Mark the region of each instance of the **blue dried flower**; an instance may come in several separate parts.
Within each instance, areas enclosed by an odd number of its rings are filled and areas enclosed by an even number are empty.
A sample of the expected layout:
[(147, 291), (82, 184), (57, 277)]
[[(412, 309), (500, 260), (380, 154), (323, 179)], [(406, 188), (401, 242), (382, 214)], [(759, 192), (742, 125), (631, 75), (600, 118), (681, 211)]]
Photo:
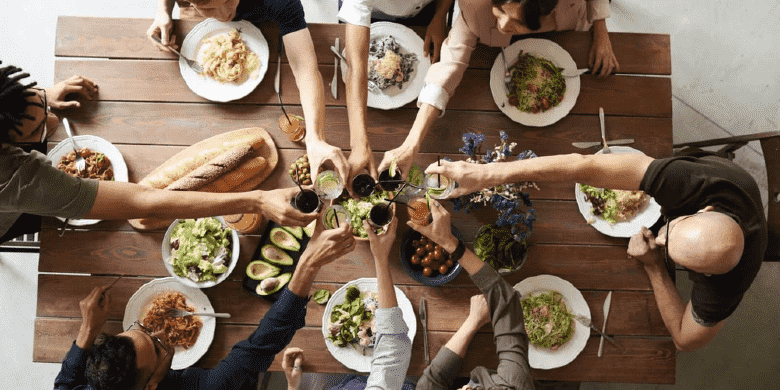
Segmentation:
[(501, 130), (500, 133), (500, 138), (502, 141), (506, 141), (508, 139), (508, 135), (505, 131)]

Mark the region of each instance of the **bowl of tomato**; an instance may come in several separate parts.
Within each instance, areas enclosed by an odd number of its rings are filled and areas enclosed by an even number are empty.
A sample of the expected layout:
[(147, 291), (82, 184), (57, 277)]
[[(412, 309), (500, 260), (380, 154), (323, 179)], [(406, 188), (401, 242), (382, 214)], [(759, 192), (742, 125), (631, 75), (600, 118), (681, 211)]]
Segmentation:
[[(456, 261), (450, 258), (450, 254), (439, 245), (415, 230), (410, 229), (404, 235), (400, 252), (401, 263), (404, 269), (412, 278), (421, 283), (432, 286), (437, 286), (445, 284), (454, 279), (462, 270), (462, 266)], [(452, 225), (451, 230), (454, 236), (462, 240), (460, 232)]]

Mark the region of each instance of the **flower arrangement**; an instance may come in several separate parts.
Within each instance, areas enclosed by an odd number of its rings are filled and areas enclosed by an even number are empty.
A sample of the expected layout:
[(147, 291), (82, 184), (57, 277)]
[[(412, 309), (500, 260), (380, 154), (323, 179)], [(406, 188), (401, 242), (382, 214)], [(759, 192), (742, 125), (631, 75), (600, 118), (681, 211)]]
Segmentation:
[[(531, 187), (538, 189), (536, 183), (530, 182), (504, 184), (482, 190), (454, 200), (454, 209), (468, 212), (491, 203), (493, 208), (499, 212), (499, 216), (496, 222), (497, 227), (511, 227), (511, 233), (515, 241), (525, 244), (528, 237), (532, 232), (536, 214), (529, 196), (524, 190)], [(469, 156), (466, 161), (475, 164), (486, 164), (509, 161), (512, 156), (513, 149), (518, 145), (514, 142), (508, 142), (508, 136), (505, 131), (500, 131), (501, 144), (483, 154), (479, 153), (481, 144), (486, 140), (484, 134), (467, 133), (463, 135), (464, 147), (458, 150)], [(517, 155), (515, 159), (520, 160), (537, 157), (535, 153), (529, 150), (525, 150)]]

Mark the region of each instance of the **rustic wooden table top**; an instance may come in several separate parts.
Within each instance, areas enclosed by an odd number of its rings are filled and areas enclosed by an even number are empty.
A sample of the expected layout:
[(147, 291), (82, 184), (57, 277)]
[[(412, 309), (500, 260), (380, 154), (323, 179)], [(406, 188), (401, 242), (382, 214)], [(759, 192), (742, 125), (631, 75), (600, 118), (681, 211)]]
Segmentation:
[[(281, 113), (272, 85), (277, 62), (271, 60), (265, 78), (256, 90), (243, 99), (227, 104), (211, 103), (189, 91), (180, 75), (176, 56), (156, 50), (144, 37), (151, 19), (60, 17), (57, 25), (55, 77), (56, 82), (77, 73), (91, 78), (101, 86), (99, 100), (84, 103), (81, 109), (61, 112), (70, 120), (77, 134), (94, 134), (115, 143), (128, 163), (130, 181), (137, 182), (175, 153), (200, 140), (230, 130), (258, 126), (269, 130), (279, 149), (279, 165), (260, 188), (271, 189), (292, 186), (286, 167), (305, 151), (304, 145), (290, 142), (275, 125)], [(622, 353), (607, 342), (603, 358), (596, 357), (599, 338), (593, 333), (584, 350), (571, 364), (552, 370), (533, 370), (538, 379), (650, 383), (675, 383), (675, 348), (663, 324), (647, 276), (637, 262), (626, 258), (627, 240), (602, 235), (586, 223), (578, 211), (571, 184), (540, 183), (541, 191), (530, 190), (538, 216), (526, 267), (505, 279), (512, 285), (531, 275), (550, 274), (566, 279), (583, 292), (595, 324), (603, 322), (602, 304), (608, 291), (614, 291), (607, 330), (626, 348)], [(460, 159), (461, 134), (469, 131), (485, 133), (487, 146), (498, 143), (498, 130), (504, 130), (519, 144), (517, 150), (532, 149), (539, 155), (582, 153), (571, 141), (599, 141), (598, 107), (605, 107), (609, 139), (634, 138), (636, 148), (655, 158), (672, 155), (671, 51), (669, 35), (611, 33), (612, 44), (623, 74), (603, 80), (583, 74), (580, 95), (569, 116), (548, 127), (536, 128), (519, 125), (497, 110), (488, 86), (489, 70), (499, 50), (480, 45), (475, 51), (466, 76), (450, 101), (446, 115), (438, 120), (422, 144), (418, 165), (425, 166), (439, 155)], [(96, 286), (112, 282), (118, 274), (128, 274), (112, 289), (113, 305), (105, 331), (119, 334), (126, 302), (139, 287), (154, 278), (169, 276), (161, 261), (160, 248), (164, 231), (136, 232), (124, 221), (107, 221), (57, 237), (59, 220), (45, 220), (41, 236), (38, 297), (33, 361), (60, 363), (76, 335), (81, 321), (78, 303)], [(197, 365), (210, 368), (227, 355), (234, 344), (251, 334), (271, 304), (242, 289), (241, 280), (259, 240), (259, 236), (241, 236), (241, 259), (230, 279), (205, 292), (217, 312), (232, 312), (230, 320), (219, 319), (212, 346)], [(454, 333), (468, 312), (470, 296), (479, 293), (464, 271), (445, 287), (424, 287), (408, 276), (396, 261), (391, 269), (394, 282), (411, 299), (416, 311), (420, 296), (426, 296), (431, 359)], [(376, 157), (402, 143), (418, 111), (413, 103), (394, 111), (368, 111), (368, 133)], [(348, 370), (329, 355), (320, 331), (323, 307), (311, 301), (308, 306), (305, 328), (298, 331), (290, 345), (306, 347), (308, 372), (344, 372)], [(356, 250), (321, 271), (313, 288), (335, 290), (356, 277), (376, 276), (367, 243), (359, 243)], [(338, 101), (326, 92), (327, 140), (340, 148), (350, 149), (344, 85), (340, 83)], [(333, 56), (328, 48), (336, 37), (344, 38), (344, 25), (309, 25), (314, 41), (324, 82), (333, 76)], [(476, 365), (497, 366), (491, 326), (484, 327), (472, 343), (460, 373), (466, 375)], [(579, 68), (586, 67), (590, 33), (566, 32), (539, 35), (557, 42), (573, 56)], [(495, 221), (495, 211), (484, 209), (471, 214), (453, 212), (453, 222), (470, 242), (481, 225)], [(297, 89), (289, 65), (283, 60), (283, 97), (291, 112), (302, 115)], [(408, 375), (420, 375), (425, 368), (419, 323)], [(182, 38), (197, 23), (189, 21), (175, 21), (175, 35)], [(278, 29), (266, 24), (261, 29), (269, 43), (278, 41)], [(51, 138), (50, 148), (65, 137), (61, 130)], [(281, 356), (277, 357), (270, 370), (281, 370)], [(271, 59), (276, 57), (277, 48), (271, 44)], [(400, 224), (399, 241), (405, 227)]]

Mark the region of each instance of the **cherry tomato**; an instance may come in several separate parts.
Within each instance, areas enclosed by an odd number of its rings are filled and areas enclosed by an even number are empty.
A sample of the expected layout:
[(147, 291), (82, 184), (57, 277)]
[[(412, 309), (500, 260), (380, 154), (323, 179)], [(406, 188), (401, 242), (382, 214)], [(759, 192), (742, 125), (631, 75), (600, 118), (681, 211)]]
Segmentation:
[(433, 271), (432, 268), (428, 267), (424, 267), (426, 268), (423, 268), (423, 275), (427, 277), (431, 275)]
[(424, 248), (422, 247), (418, 247), (415, 252), (415, 254), (421, 257), (425, 256), (426, 252)]
[(437, 249), (433, 251), (434, 255), (435, 260), (436, 260), (440, 262), (444, 260), (444, 257), (442, 252), (438, 249)]
[(443, 275), (447, 274), (449, 270), (447, 266), (445, 265), (441, 265), (438, 270)]
[(444, 264), (448, 267), (453, 267), (454, 263), (452, 259), (447, 259)]
[(434, 250), (434, 245), (429, 242), (425, 246), (426, 251), (431, 252), (435, 251)]
[(421, 261), (420, 257), (416, 254), (412, 255), (412, 256), (410, 260), (411, 264), (415, 265), (419, 265)]
[(429, 267), (430, 266), (432, 262), (432, 258), (430, 255), (426, 255), (421, 261), (421, 265), (425, 267)]
[(436, 250), (443, 251), (443, 247), (440, 245), (439, 244), (435, 244), (435, 248), (434, 249)]
[(427, 244), (428, 242), (428, 241), (427, 237), (423, 236), (419, 241), (420, 245), (423, 246)]

